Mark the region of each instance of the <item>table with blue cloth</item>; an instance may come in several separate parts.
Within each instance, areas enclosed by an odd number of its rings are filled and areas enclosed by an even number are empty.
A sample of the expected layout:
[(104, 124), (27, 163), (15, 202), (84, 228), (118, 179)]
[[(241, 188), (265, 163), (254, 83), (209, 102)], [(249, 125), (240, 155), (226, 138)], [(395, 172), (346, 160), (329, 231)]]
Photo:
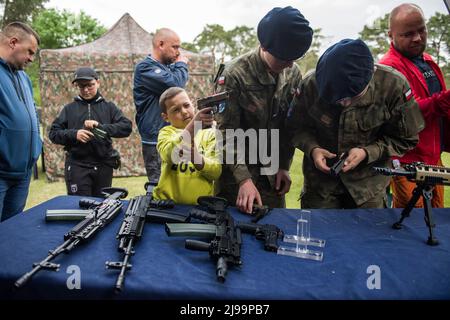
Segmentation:
[[(42, 270), (19, 290), (13, 290), (13, 284), (21, 275), (31, 270), (33, 263), (44, 259), (50, 250), (62, 244), (64, 234), (75, 225), (77, 221), (45, 221), (46, 209), (77, 209), (80, 197), (70, 196), (60, 196), (45, 202), (0, 224), (0, 299), (181, 299), (260, 300), (333, 299), (450, 299), (450, 209), (433, 209), (433, 216), (436, 224), (435, 235), (441, 244), (432, 247), (426, 244), (428, 230), (425, 224), (423, 209), (414, 209), (401, 230), (394, 230), (391, 226), (399, 217), (401, 211), (397, 209), (349, 210), (312, 210), (311, 237), (326, 239), (322, 262), (281, 255), (263, 250), (263, 243), (250, 234), (243, 234), (243, 239), (241, 256), (243, 263), (240, 267), (230, 266), (225, 283), (218, 282), (216, 278), (216, 265), (207, 252), (186, 250), (184, 246), (185, 237), (168, 237), (162, 224), (146, 223), (142, 240), (135, 247), (136, 252), (131, 259), (132, 268), (126, 275), (124, 290), (117, 295), (113, 290), (119, 271), (105, 269), (105, 261), (121, 261), (123, 256), (117, 249), (116, 234), (121, 223), (127, 202), (122, 212), (90, 241), (77, 247), (68, 254), (62, 254), (52, 261), (61, 265), (59, 272)], [(300, 210), (288, 209), (275, 209), (258, 223), (278, 225), (287, 234), (295, 234)], [(249, 221), (250, 217), (229, 208), (236, 221)], [(78, 288), (70, 284), (74, 270), (78, 270), (80, 275)], [(177, 206), (177, 210), (187, 212), (188, 207)]]

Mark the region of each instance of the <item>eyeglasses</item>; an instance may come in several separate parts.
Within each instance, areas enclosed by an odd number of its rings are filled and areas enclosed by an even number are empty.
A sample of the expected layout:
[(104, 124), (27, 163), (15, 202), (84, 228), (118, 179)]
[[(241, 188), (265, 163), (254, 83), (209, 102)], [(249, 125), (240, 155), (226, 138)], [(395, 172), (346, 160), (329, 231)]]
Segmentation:
[(83, 84), (77, 84), (78, 88), (82, 90), (86, 89), (86, 88), (90, 90), (90, 89), (94, 88), (94, 87), (96, 83), (97, 82), (91, 82), (93, 83)]

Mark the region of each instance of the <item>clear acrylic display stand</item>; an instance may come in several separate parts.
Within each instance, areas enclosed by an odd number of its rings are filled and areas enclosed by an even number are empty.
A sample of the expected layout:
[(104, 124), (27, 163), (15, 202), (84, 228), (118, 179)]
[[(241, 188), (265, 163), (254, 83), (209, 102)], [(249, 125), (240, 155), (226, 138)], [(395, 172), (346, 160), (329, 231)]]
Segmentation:
[(323, 252), (309, 249), (308, 246), (323, 247), (325, 246), (325, 240), (310, 237), (311, 229), (311, 212), (306, 210), (301, 210), (300, 217), (297, 221), (297, 235), (285, 235), (283, 241), (283, 242), (288, 243), (294, 243), (296, 246), (286, 246), (280, 245), (276, 253), (282, 255), (287, 255), (305, 259), (320, 261), (324, 260), (323, 259)]

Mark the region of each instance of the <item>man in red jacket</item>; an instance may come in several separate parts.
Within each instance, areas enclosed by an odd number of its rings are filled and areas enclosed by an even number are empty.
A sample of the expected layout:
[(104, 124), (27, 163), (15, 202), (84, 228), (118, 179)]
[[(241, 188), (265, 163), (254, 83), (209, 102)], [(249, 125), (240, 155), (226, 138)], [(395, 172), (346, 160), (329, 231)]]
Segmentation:
[[(432, 60), (431, 56), (425, 53), (427, 38), (427, 29), (424, 16), (421, 8), (413, 4), (402, 4), (392, 10), (390, 17), (389, 36), (391, 40), (391, 47), (379, 63), (391, 66), (400, 72), (407, 78), (415, 98), (418, 103), (426, 122), (426, 127), (419, 135), (419, 144), (412, 150), (399, 159), (402, 164), (419, 161), (432, 165), (442, 165), (440, 156), (445, 140), (449, 140), (450, 130), (449, 124), (450, 114), (450, 91), (446, 89), (443, 75), (437, 64)], [(416, 185), (403, 177), (394, 177), (392, 182), (393, 194), (393, 208), (404, 208), (412, 196), (412, 192)], [(433, 192), (432, 207), (444, 207), (443, 186), (436, 186)], [(416, 203), (416, 207), (423, 207), (422, 198)], [(446, 133), (443, 128), (448, 129)]]

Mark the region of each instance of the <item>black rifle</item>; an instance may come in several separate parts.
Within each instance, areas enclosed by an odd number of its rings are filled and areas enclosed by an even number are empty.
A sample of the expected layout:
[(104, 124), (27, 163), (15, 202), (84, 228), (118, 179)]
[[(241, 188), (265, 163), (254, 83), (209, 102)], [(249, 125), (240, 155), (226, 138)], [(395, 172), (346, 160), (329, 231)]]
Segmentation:
[(253, 205), (252, 213), (252, 217), (254, 217), (250, 220), (254, 223), (256, 223), (263, 218), (268, 215), (271, 209), (267, 206), (260, 206), (256, 204)]
[(123, 260), (119, 262), (112, 262), (108, 261), (105, 263), (107, 269), (119, 269), (120, 272), (115, 285), (115, 291), (119, 293), (123, 289), (126, 271), (132, 269), (132, 264), (129, 263), (130, 258), (135, 252), (134, 247), (138, 241), (142, 238), (144, 227), (147, 221), (160, 223), (171, 222), (184, 222), (188, 221), (188, 217), (168, 210), (159, 210), (156, 208), (173, 208), (174, 204), (172, 200), (154, 200), (152, 196), (152, 190), (156, 183), (147, 183), (145, 187), (147, 191), (146, 195), (142, 196), (138, 196), (130, 200), (123, 220), (116, 237), (119, 241), (118, 251), (124, 254)]
[(233, 218), (226, 210), (228, 204), (227, 200), (221, 198), (204, 196), (198, 198), (198, 204), (207, 209), (206, 211), (195, 209), (190, 210), (190, 217), (206, 221), (213, 221), (213, 224), (166, 224), (166, 231), (169, 236), (176, 235), (197, 235), (207, 237), (213, 237), (210, 243), (194, 240), (185, 240), (185, 246), (187, 249), (203, 251), (208, 251), (210, 255), (216, 262), (216, 269), (217, 281), (224, 283), (228, 269), (228, 264), (237, 265), (243, 264), (240, 258), (242, 240), (240, 229), (236, 227)]
[(433, 229), (435, 225), (432, 218), (432, 209), (431, 202), (433, 195), (433, 190), (436, 185), (450, 185), (450, 168), (429, 165), (419, 162), (409, 164), (405, 164), (404, 169), (396, 169), (373, 167), (373, 170), (381, 174), (389, 176), (405, 176), (408, 180), (416, 183), (416, 187), (413, 191), (412, 196), (407, 205), (402, 211), (400, 220), (393, 224), (393, 229), (401, 229), (403, 220), (407, 217), (409, 217), (411, 211), (420, 197), (423, 196), (424, 212), (425, 214), (424, 219), (429, 231), (429, 236), (427, 242), (430, 245), (438, 245), (439, 243), (433, 234)]
[(45, 259), (38, 263), (34, 263), (31, 271), (26, 273), (15, 282), (14, 287), (19, 288), (27, 282), (38, 272), (42, 269), (47, 270), (58, 271), (61, 265), (49, 262), (62, 253), (68, 253), (78, 245), (86, 242), (90, 239), (105, 226), (113, 220), (121, 210), (123, 205), (119, 199), (125, 198), (128, 194), (127, 189), (115, 188), (105, 188), (101, 191), (107, 198), (101, 202), (97, 202), (92, 200), (81, 199), (79, 205), (83, 208), (89, 208), (90, 212), (86, 217), (67, 233), (64, 236), (65, 242), (53, 250), (49, 251), (49, 255)]
[[(276, 252), (278, 248), (278, 239), (283, 238), (284, 234), (282, 230), (276, 226), (271, 224), (263, 224), (265, 225), (254, 223), (258, 221), (268, 214), (271, 210), (266, 206), (262, 206), (254, 205), (252, 213), (254, 216), (251, 223), (247, 223), (239, 221), (235, 221), (235, 226), (240, 229), (242, 233), (253, 234), (257, 240), (262, 240), (264, 243), (264, 250), (269, 251)], [(216, 214), (217, 210), (221, 210), (221, 205), (223, 207), (224, 199), (213, 197), (200, 197), (198, 201), (209, 214), (204, 211), (193, 209), (190, 212), (190, 217), (205, 221), (208, 223), (214, 223), (216, 219)], [(207, 234), (207, 226), (195, 226), (195, 234), (200, 236)], [(183, 232), (186, 236), (188, 233), (188, 229), (184, 229)]]

